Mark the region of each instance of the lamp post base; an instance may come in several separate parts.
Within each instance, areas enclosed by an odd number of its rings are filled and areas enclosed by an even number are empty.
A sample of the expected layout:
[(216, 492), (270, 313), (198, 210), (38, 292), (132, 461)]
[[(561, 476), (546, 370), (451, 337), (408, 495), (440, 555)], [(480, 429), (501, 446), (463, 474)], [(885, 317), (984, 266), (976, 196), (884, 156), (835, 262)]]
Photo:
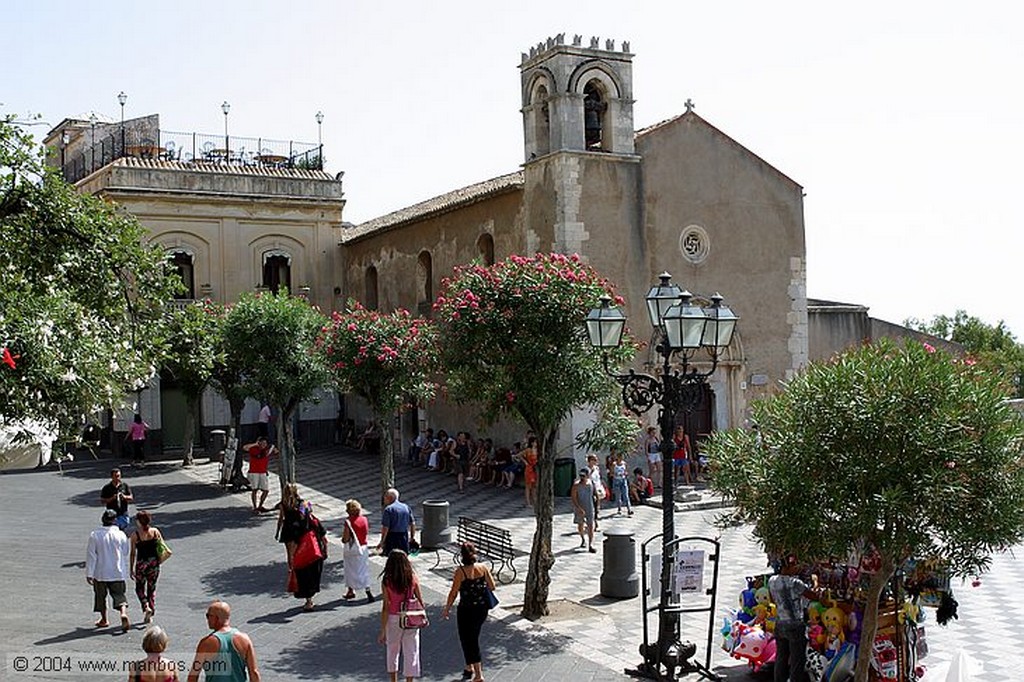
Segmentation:
[(645, 660), (635, 668), (624, 669), (625, 674), (635, 678), (655, 680), (674, 680), (687, 675), (695, 673), (705, 679), (717, 682), (722, 682), (725, 678), (709, 669), (699, 662), (692, 660), (697, 648), (695, 644), (688, 641), (684, 642), (674, 641), (667, 646), (664, 655), (659, 655), (657, 644), (645, 645), (640, 645), (640, 652)]

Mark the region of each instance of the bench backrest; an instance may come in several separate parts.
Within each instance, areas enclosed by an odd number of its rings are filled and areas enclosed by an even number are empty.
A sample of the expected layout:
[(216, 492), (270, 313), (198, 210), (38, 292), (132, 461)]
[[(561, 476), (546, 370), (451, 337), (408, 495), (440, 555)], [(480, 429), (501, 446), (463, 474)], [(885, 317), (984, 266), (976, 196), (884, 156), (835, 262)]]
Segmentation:
[(492, 556), (512, 556), (513, 552), (510, 531), (467, 517), (459, 516), (457, 534), (460, 542), (472, 542), (480, 553)]

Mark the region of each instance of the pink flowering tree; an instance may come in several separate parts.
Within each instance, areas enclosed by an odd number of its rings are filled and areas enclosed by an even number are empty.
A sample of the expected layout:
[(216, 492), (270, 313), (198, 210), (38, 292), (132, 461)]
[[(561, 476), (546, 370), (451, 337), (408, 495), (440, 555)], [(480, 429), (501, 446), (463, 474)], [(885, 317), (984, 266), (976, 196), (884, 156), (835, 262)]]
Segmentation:
[(408, 311), (400, 309), (386, 315), (365, 308), (351, 299), (344, 313), (334, 313), (330, 321), (324, 328), (318, 343), (340, 388), (363, 397), (368, 403), (381, 430), (381, 494), (394, 485), (394, 451), (391, 424), (393, 415), (404, 406), (432, 398), (436, 387), (433, 377), (437, 356), (435, 327), (428, 320), (412, 317)]
[[(912, 340), (900, 345), (885, 341), (853, 349), (825, 363), (811, 365), (779, 394), (753, 403), (752, 415), (760, 431), (740, 429), (715, 432), (706, 448), (711, 464), (712, 486), (734, 500), (734, 519), (751, 524), (753, 533), (771, 554), (793, 553), (807, 560), (857, 556), (870, 547), (878, 552), (879, 571), (862, 576), (863, 621), (860, 642), (874, 642), (880, 594), (908, 559), (938, 559), (953, 576), (968, 576), (987, 569), (991, 554), (1011, 547), (1024, 540), (1024, 452), (1024, 419), (1009, 406), (1001, 376)], [(855, 680), (867, 682), (873, 647), (859, 647)]]
[[(442, 282), (443, 289), (434, 306), (439, 327), (441, 363), (447, 373), (447, 392), (458, 400), (478, 404), (489, 422), (506, 415), (522, 421), (537, 434), (539, 442), (538, 485), (535, 511), (537, 523), (526, 581), (523, 614), (527, 619), (546, 615), (550, 570), (554, 564), (551, 543), (554, 506), (553, 469), (557, 428), (574, 407), (602, 402), (615, 385), (604, 372), (599, 355), (588, 344), (583, 319), (605, 293), (615, 296), (611, 285), (576, 255), (539, 254), (529, 258), (515, 255), (490, 267), (475, 265), (457, 268), (452, 277)], [(614, 367), (627, 362), (634, 348), (628, 343), (615, 353)]]

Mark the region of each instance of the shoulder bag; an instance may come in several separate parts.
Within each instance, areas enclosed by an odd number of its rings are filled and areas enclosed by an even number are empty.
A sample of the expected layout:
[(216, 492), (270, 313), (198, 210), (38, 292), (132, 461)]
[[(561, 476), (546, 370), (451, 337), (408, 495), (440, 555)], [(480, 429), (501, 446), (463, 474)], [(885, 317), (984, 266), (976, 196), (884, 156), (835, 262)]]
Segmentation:
[(402, 603), (399, 618), (399, 624), (402, 629), (420, 629), (426, 627), (429, 623), (425, 607), (415, 595), (411, 587)]
[(158, 560), (160, 564), (164, 563), (167, 559), (171, 557), (173, 553), (171, 549), (164, 540), (162, 536), (157, 538), (155, 547)]
[(302, 535), (297, 548), (293, 556), (293, 566), (297, 569), (303, 569), (324, 558), (317, 535), (315, 530), (311, 529)]

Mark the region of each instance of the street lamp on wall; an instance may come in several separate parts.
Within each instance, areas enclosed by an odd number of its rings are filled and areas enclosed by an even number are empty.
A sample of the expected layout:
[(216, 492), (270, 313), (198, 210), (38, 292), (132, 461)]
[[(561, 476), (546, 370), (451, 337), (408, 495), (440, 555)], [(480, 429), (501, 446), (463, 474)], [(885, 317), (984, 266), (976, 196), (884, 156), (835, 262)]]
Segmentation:
[(66, 149), (70, 142), (70, 136), (67, 130), (62, 131), (60, 140), (61, 144), (61, 164), (62, 170), (65, 174), (65, 178), (67, 177), (65, 168), (66, 158)]
[[(672, 574), (674, 562), (674, 489), (672, 455), (675, 421), (678, 414), (689, 414), (699, 405), (704, 396), (707, 380), (717, 368), (719, 357), (730, 343), (738, 318), (724, 303), (719, 293), (712, 296), (708, 308), (693, 303), (693, 295), (671, 283), (671, 276), (666, 272), (659, 276), (660, 282), (651, 288), (646, 298), (649, 317), (657, 337), (656, 350), (662, 360), (660, 373), (655, 376), (630, 370), (628, 374), (614, 373), (608, 366), (608, 350), (621, 344), (626, 317), (607, 296), (602, 297), (600, 306), (591, 310), (586, 319), (588, 335), (592, 346), (602, 349), (605, 371), (622, 386), (622, 396), (625, 407), (638, 416), (658, 405), (663, 466), (662, 535), (662, 561), (658, 612), (659, 618), (657, 645), (641, 647), (644, 661), (636, 672), (641, 676), (662, 680), (675, 680), (677, 668), (716, 679), (716, 675), (699, 663), (687, 660), (695, 653), (693, 645), (685, 646), (679, 639), (679, 611), (672, 606)], [(711, 359), (711, 368), (702, 373), (689, 363), (699, 350), (704, 350)], [(673, 358), (677, 358), (678, 368), (673, 368)]]
[(316, 121), (318, 125), (318, 165), (320, 170), (323, 170), (322, 136), (322, 124), (324, 117), (323, 111), (318, 111), (315, 116)]
[(225, 139), (224, 156), (226, 162), (230, 155), (229, 151), (228, 116), (231, 106), (225, 99), (221, 106), (222, 111), (224, 115), (224, 135)]
[(98, 118), (95, 112), (91, 112), (89, 118), (91, 126), (91, 160), (92, 170), (96, 171), (95, 156), (95, 129)]
[(128, 97), (124, 91), (120, 91), (117, 98), (120, 105), (121, 117), (120, 127), (121, 139), (121, 150), (122, 156), (125, 152), (125, 140), (124, 117), (124, 107)]

